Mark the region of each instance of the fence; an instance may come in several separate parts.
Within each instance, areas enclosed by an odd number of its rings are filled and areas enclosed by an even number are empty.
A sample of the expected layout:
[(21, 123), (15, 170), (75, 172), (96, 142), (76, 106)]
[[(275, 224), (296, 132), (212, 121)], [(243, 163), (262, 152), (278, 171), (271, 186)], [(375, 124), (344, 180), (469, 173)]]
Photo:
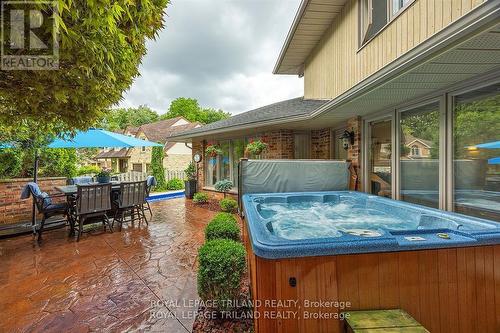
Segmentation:
[[(132, 181), (139, 181), (146, 180), (148, 173), (141, 172), (135, 171), (130, 171), (130, 172), (118, 174), (113, 176), (113, 179), (119, 181), (123, 182)], [(168, 181), (174, 178), (182, 179), (186, 178), (183, 170), (165, 170), (165, 177), (167, 181)]]

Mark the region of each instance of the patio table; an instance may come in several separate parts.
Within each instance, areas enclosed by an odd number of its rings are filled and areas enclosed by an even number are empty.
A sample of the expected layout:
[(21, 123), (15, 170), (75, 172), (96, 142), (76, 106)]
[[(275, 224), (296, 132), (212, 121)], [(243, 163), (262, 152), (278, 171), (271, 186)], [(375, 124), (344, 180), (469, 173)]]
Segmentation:
[[(55, 189), (64, 194), (67, 196), (77, 195), (77, 185), (66, 185), (64, 186), (56, 186)], [(118, 191), (120, 188), (120, 186), (121, 182), (113, 181), (111, 182), (112, 186), (112, 190), (114, 191)]]

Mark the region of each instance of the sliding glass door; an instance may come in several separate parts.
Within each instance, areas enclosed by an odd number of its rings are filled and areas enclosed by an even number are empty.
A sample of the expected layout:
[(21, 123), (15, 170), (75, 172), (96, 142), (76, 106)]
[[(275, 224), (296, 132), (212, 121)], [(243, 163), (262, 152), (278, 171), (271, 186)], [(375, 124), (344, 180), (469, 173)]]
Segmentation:
[(453, 142), (453, 164), (452, 209), (457, 212), (493, 220), (500, 221), (500, 83), (465, 93), (456, 95), (453, 100), (452, 118), (453, 126), (452, 138)]
[(401, 200), (436, 208), (439, 208), (440, 197), (439, 194), (439, 178), (440, 162), (439, 157), (440, 137), (440, 110), (438, 101), (405, 111), (400, 113), (399, 133), (399, 145), (400, 149), (399, 160), (399, 194)]
[(368, 189), (370, 193), (381, 196), (390, 197), (392, 196), (392, 169), (391, 165), (392, 149), (392, 125), (391, 127), (392, 122), (389, 118), (384, 120), (371, 122), (368, 125)]

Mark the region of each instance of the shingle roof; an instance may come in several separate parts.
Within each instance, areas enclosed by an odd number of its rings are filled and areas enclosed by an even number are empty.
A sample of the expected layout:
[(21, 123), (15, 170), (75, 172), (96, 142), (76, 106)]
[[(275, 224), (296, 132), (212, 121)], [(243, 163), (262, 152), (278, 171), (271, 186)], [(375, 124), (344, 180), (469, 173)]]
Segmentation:
[(139, 131), (146, 136), (148, 140), (164, 144), (170, 136), (180, 132), (195, 128), (197, 126), (201, 124), (197, 122), (174, 126), (172, 125), (185, 118), (179, 117), (168, 119), (159, 121), (152, 123), (141, 125), (135, 132), (136, 136)]
[(302, 97), (292, 99), (279, 102), (235, 115), (229, 118), (205, 125), (199, 128), (189, 130), (178, 135), (174, 135), (174, 137), (181, 136), (187, 136), (193, 134), (198, 134), (214, 130), (227, 128), (229, 131), (232, 127), (267, 121), (309, 114), (327, 102), (324, 100), (317, 100), (305, 99)]

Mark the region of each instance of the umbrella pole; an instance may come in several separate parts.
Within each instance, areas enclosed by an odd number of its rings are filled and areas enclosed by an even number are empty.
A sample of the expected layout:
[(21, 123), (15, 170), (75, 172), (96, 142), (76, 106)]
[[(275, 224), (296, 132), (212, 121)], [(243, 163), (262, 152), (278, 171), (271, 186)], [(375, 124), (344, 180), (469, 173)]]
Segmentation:
[[(33, 172), (33, 180), (36, 184), (37, 183), (38, 177), (37, 172), (38, 174), (38, 161), (39, 163), (38, 149), (35, 149), (34, 169)], [(33, 196), (32, 211), (32, 228), (33, 234), (36, 234), (36, 204), (35, 199)]]

